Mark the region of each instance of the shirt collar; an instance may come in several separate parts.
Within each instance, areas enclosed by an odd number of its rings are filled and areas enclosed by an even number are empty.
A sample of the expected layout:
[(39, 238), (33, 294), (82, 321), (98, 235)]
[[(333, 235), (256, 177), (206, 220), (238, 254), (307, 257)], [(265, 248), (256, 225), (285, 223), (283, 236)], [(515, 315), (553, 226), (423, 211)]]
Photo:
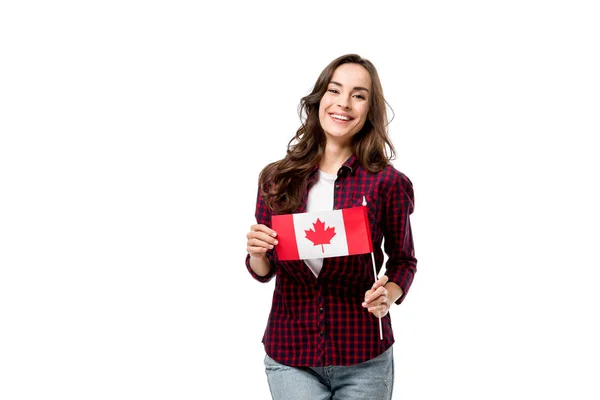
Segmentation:
[(359, 162), (357, 158), (356, 158), (354, 154), (352, 154), (344, 163), (340, 169), (340, 171), (343, 169), (348, 169), (350, 173), (353, 173), (354, 171), (358, 166)]
[[(356, 155), (352, 154), (350, 156), (344, 163), (340, 168), (337, 173), (339, 175), (346, 171), (352, 174), (359, 165), (359, 160), (354, 156)], [(313, 169), (310, 174), (310, 178), (311, 177), (315, 176), (319, 169), (319, 165), (317, 164)]]

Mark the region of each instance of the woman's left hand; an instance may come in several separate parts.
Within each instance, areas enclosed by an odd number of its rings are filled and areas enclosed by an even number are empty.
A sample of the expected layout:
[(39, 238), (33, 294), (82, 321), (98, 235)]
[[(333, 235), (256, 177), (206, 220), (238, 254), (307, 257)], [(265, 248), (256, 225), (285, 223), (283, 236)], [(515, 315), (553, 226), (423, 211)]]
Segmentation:
[(391, 306), (390, 300), (388, 297), (388, 291), (384, 286), (388, 280), (388, 276), (384, 275), (376, 281), (372, 288), (365, 293), (365, 299), (362, 304), (363, 308), (367, 308), (368, 311), (372, 313), (377, 317), (384, 317), (388, 312)]

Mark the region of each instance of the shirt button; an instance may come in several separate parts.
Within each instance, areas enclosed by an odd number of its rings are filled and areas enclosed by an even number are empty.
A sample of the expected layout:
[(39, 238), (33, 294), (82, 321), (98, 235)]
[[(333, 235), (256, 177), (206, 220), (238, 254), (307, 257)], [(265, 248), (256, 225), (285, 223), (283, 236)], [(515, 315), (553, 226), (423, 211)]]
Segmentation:
[(340, 188), (340, 185), (338, 184), (336, 184), (335, 187), (336, 190)]
[(324, 309), (323, 307), (320, 307), (319, 310), (320, 313), (323, 313)]
[(324, 335), (324, 331), (320, 331), (319, 335), (322, 336)]

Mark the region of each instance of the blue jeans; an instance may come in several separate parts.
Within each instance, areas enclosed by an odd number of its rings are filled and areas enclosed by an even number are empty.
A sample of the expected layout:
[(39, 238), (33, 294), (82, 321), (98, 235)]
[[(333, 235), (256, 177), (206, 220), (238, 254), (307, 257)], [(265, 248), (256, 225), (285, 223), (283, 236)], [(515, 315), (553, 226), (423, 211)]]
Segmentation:
[(273, 400), (365, 400), (390, 400), (392, 396), (394, 375), (393, 351), (391, 347), (378, 357), (359, 364), (348, 366), (302, 367), (292, 367), (280, 364), (266, 355), (264, 363), (270, 389)]

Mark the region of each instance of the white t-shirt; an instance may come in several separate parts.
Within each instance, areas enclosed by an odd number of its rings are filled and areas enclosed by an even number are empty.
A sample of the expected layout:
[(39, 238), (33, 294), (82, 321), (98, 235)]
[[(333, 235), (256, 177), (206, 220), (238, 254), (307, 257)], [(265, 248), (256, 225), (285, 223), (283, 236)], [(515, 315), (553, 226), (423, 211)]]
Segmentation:
[[(329, 211), (333, 210), (334, 200), (334, 188), (337, 175), (325, 173), (319, 169), (318, 174), (318, 179), (310, 189), (308, 194), (306, 212), (322, 211)], [(304, 260), (306, 264), (317, 278), (323, 266), (323, 258), (319, 258), (315, 259)]]

